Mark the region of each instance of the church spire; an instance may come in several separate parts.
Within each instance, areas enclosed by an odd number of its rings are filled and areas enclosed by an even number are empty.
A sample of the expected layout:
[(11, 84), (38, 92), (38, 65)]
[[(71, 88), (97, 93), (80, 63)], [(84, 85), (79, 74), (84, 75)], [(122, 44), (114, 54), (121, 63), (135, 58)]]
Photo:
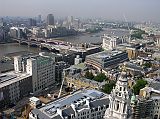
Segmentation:
[(110, 98), (110, 101), (109, 108), (106, 110), (105, 119), (127, 119), (128, 115), (128, 111), (129, 107), (127, 106), (131, 105), (128, 103), (130, 103), (128, 91), (128, 86), (127, 73), (123, 71), (119, 77), (117, 81), (116, 86), (112, 91), (109, 98)]

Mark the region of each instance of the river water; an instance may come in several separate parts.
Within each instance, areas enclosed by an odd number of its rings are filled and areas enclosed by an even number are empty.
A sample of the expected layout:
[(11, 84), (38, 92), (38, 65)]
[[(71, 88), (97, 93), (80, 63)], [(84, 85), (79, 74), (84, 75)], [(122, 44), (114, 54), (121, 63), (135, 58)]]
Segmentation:
[[(128, 30), (112, 29), (106, 29), (106, 30), (99, 33), (93, 34), (88, 34), (77, 36), (68, 37), (60, 38), (60, 40), (61, 40), (73, 43), (97, 43), (102, 42), (102, 39), (99, 37), (102, 36), (104, 34), (108, 34), (113, 35), (113, 34), (117, 36), (119, 36), (128, 35), (129, 33), (129, 31)], [(39, 48), (29, 47), (24, 45), (20, 45), (15, 43), (11, 44), (0, 44), (0, 59), (5, 55), (9, 53), (11, 53), (23, 51), (35, 52), (35, 53), (40, 51)]]

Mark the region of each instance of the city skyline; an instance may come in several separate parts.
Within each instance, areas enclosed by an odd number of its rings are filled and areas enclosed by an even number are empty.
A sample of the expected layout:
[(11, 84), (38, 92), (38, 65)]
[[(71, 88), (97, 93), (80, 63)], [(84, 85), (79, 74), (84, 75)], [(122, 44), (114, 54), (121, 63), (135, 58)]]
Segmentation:
[(124, 20), (123, 15), (124, 13), (129, 21), (152, 21), (159, 22), (160, 20), (159, 12), (160, 10), (159, 6), (160, 2), (159, 0), (153, 0), (155, 1), (147, 0), (140, 0), (142, 1), (136, 0), (120, 0), (122, 1), (114, 0), (99, 0), (97, 3), (97, 0), (92, 0), (92, 2), (83, 0), (67, 0), (67, 2), (63, 0), (44, 0), (46, 1), (40, 0), (30, 0), (26, 1), (18, 0), (8, 1), (10, 0), (4, 0), (6, 1), (1, 0), (0, 11), (0, 16), (23, 16), (34, 17), (40, 14), (45, 18), (46, 18), (47, 14), (53, 13), (52, 14), (56, 17), (60, 17), (71, 16), (87, 18), (89, 17), (92, 18), (102, 18), (112, 20)]

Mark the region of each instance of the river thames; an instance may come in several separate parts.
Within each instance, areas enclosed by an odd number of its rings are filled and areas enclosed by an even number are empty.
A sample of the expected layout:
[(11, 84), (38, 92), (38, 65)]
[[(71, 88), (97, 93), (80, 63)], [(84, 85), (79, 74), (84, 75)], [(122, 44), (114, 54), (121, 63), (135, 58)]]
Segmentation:
[[(129, 31), (128, 30), (116, 29), (106, 29), (106, 30), (99, 33), (93, 34), (88, 34), (76, 36), (67, 37), (59, 38), (60, 40), (73, 43), (97, 43), (102, 42), (102, 39), (99, 37), (103, 35), (103, 34), (107, 34), (119, 36), (128, 35), (129, 33)], [(40, 49), (39, 48), (29, 47), (24, 45), (20, 45), (16, 43), (13, 43), (9, 44), (0, 44), (0, 59), (5, 55), (9, 53), (11, 53), (23, 51), (36, 52), (34, 53), (40, 52)]]

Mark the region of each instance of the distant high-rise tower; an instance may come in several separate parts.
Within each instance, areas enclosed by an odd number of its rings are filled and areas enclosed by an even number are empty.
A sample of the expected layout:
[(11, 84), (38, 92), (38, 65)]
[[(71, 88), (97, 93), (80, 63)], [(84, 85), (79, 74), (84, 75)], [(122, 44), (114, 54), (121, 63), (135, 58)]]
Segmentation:
[(37, 18), (39, 24), (40, 23), (41, 23), (42, 20), (41, 15), (38, 15), (38, 20)]
[(47, 25), (54, 25), (54, 18), (53, 14), (48, 14), (47, 19)]
[(29, 20), (29, 26), (36, 26), (37, 24), (35, 19), (31, 18)]
[(4, 22), (2, 17), (0, 20), (0, 27), (4, 26)]

